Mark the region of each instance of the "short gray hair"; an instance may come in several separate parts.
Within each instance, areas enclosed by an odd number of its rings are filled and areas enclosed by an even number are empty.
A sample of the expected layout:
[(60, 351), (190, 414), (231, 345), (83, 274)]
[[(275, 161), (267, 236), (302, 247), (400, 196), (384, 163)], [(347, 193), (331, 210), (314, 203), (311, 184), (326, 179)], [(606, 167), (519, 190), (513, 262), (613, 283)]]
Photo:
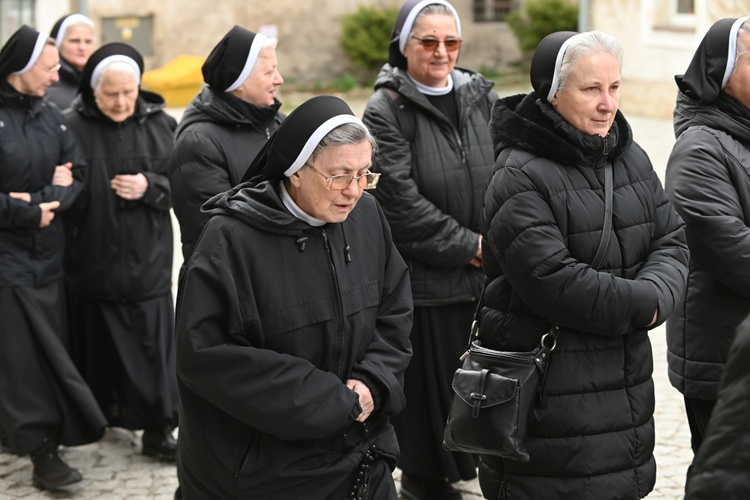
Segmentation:
[(609, 53), (615, 57), (621, 70), (622, 69), (623, 57), (623, 48), (620, 42), (613, 36), (603, 32), (595, 31), (579, 33), (571, 39), (563, 56), (563, 60), (560, 69), (559, 84), (553, 95), (564, 88), (570, 76), (576, 69), (580, 61), (585, 58), (600, 53)]
[(430, 4), (423, 8), (417, 15), (414, 19), (412, 26), (411, 32), (409, 34), (410, 39), (413, 34), (414, 34), (414, 30), (419, 21), (423, 16), (434, 15), (445, 15), (449, 16), (455, 20), (454, 14), (446, 5), (440, 4)]
[(368, 128), (356, 123), (347, 123), (337, 127), (332, 130), (321, 140), (312, 153), (308, 162), (313, 162), (324, 150), (338, 146), (368, 142), (372, 148), (372, 156), (374, 157), (378, 150), (378, 145)]
[(100, 89), (103, 80), (104, 75), (109, 72), (124, 73), (132, 74), (138, 83), (140, 76), (132, 65), (122, 61), (114, 61), (103, 68), (99, 74), (96, 84), (93, 90), (96, 91)]
[(743, 39), (745, 35), (750, 34), (750, 18), (742, 23), (738, 29), (736, 45), (736, 54), (735, 61), (733, 72), (736, 68), (737, 59), (748, 50), (748, 46)]

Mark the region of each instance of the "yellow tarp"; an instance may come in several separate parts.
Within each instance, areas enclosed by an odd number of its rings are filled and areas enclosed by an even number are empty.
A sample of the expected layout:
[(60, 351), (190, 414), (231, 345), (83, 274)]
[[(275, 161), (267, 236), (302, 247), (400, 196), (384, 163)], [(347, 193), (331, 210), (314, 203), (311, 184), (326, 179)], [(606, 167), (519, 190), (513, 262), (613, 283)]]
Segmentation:
[(201, 68), (204, 62), (204, 58), (198, 56), (185, 54), (177, 57), (160, 68), (148, 71), (143, 74), (141, 84), (142, 88), (158, 93), (164, 98), (168, 107), (182, 107), (187, 105), (200, 90), (204, 84)]

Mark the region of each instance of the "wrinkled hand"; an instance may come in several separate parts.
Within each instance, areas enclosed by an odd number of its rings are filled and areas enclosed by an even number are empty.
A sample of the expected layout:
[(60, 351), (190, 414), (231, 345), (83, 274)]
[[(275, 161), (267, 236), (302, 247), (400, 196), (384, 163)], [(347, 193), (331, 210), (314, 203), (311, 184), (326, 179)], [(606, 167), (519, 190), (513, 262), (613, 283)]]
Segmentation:
[(39, 226), (39, 228), (44, 228), (50, 225), (55, 216), (55, 211), (60, 205), (60, 201), (52, 201), (50, 202), (44, 202), (39, 204), (41, 211), (41, 216)]
[(30, 193), (26, 192), (10, 192), (9, 195), (12, 198), (21, 200), (26, 202), (29, 203), (31, 202), (31, 197)]
[(122, 174), (116, 175), (110, 182), (110, 186), (115, 192), (120, 197), (127, 200), (137, 200), (143, 197), (148, 187), (148, 179), (141, 173), (133, 175)]
[(66, 187), (72, 185), (73, 181), (72, 168), (72, 162), (68, 162), (62, 165), (56, 166), (52, 181), (52, 185), (61, 186)]
[(359, 397), (359, 404), (362, 409), (362, 412), (355, 421), (360, 422), (364, 422), (374, 410), (374, 402), (369, 388), (362, 382), (356, 379), (348, 379), (345, 385), (351, 390), (357, 393)]

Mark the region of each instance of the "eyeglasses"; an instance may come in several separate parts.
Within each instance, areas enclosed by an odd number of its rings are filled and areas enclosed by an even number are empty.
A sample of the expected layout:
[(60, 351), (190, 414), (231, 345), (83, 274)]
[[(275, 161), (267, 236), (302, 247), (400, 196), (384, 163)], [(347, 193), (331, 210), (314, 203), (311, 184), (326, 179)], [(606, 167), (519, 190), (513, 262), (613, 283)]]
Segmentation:
[(343, 190), (350, 186), (352, 181), (356, 180), (359, 188), (367, 190), (376, 188), (381, 174), (377, 173), (367, 172), (359, 176), (355, 176), (351, 174), (343, 174), (331, 176), (328, 176), (319, 171), (310, 164), (308, 162), (307, 166), (326, 179), (326, 184), (327, 190)]
[(61, 64), (59, 63), (58, 63), (53, 66), (48, 68), (43, 68), (45, 71), (51, 74), (52, 73), (58, 72), (61, 68)]
[(458, 51), (462, 43), (462, 39), (458, 38), (454, 38), (443, 40), (432, 38), (420, 38), (416, 36), (412, 35), (412, 39), (413, 38), (419, 41), (425, 51), (432, 52), (437, 50), (440, 44), (443, 43), (447, 52), (451, 52)]

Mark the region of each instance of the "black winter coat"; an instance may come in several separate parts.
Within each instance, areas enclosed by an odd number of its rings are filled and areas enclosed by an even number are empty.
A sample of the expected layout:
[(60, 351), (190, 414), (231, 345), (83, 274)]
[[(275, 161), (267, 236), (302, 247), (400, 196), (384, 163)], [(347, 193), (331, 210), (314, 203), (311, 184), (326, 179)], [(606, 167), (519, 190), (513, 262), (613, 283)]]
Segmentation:
[(209, 87), (204, 87), (186, 109), (175, 134), (175, 146), (168, 168), (175, 214), (180, 224), (183, 258), (187, 261), (208, 218), (207, 214), (201, 213), (201, 206), (214, 195), (227, 191), (239, 183), (248, 167), (272, 133), (277, 129), (286, 115), (278, 111), (281, 105), (278, 101), (272, 107), (258, 107), (227, 93), (214, 91)]
[[(491, 136), (487, 127), (490, 106), (497, 96), (491, 91), (493, 84), (478, 74), (458, 69), (452, 72), (460, 123), (459, 129), (426, 99), (403, 70), (385, 65), (375, 85), (376, 91), (367, 104), (363, 118), (378, 142), (379, 150), (373, 170), (383, 174), (373, 194), (379, 201), (391, 226), (397, 247), (409, 265), (415, 306), (422, 307), (476, 301), (482, 288), (485, 273), (469, 264), (477, 252), (479, 232), (479, 214), (487, 181), (494, 161)], [(398, 92), (403, 98), (400, 111), (386, 92), (385, 87)]]
[[(171, 293), (172, 258), (174, 253), (169, 180), (167, 176), (167, 162), (172, 150), (175, 120), (164, 112), (164, 100), (156, 94), (141, 89), (134, 114), (122, 123), (114, 122), (99, 111), (93, 101), (87, 102), (79, 96), (65, 114), (89, 165), (85, 191), (65, 221), (69, 239), (66, 255), (66, 268), (71, 284), (80, 295), (101, 300), (119, 300), (142, 301)], [(148, 187), (142, 199), (132, 201), (119, 198), (109, 184), (114, 175), (142, 173), (148, 179)]]
[[(658, 325), (671, 314), (686, 285), (688, 255), (682, 222), (673, 210), (645, 152), (633, 142), (629, 124), (619, 112), (607, 137), (583, 135), (533, 93), (500, 99), (494, 106), (491, 127), (499, 154), (482, 213), (482, 232), (485, 237), (484, 266), (488, 279), (480, 321), (480, 337), (485, 347), (515, 351), (531, 351), (551, 325), (562, 327), (543, 388), (544, 405), (535, 407), (528, 429), (529, 463), (506, 461), (505, 499), (571, 498), (580, 499), (635, 499), (647, 496), (655, 483), (652, 354), (647, 328), (658, 308)], [(602, 264), (597, 271), (591, 265), (602, 234), (604, 211), (604, 165), (613, 164), (613, 232)], [(501, 489), (502, 474), (486, 465), (480, 471), (483, 490)]]
[[(176, 346), (181, 408), (180, 416), (179, 477), (185, 498), (258, 499), (277, 500), (324, 499), (354, 471), (371, 442), (394, 468), (399, 447), (388, 419), (404, 409), (403, 374), (411, 355), (412, 302), (407, 268), (392, 242), (389, 228), (374, 198), (365, 192), (344, 223), (313, 227), (291, 215), (280, 200), (277, 183), (262, 182), (254, 188), (245, 183), (207, 202), (206, 207), (212, 215), (180, 280), (177, 305)], [(357, 395), (344, 385), (348, 378), (360, 379), (372, 390), (376, 410), (366, 422), (370, 443), (362, 425), (354, 422), (360, 411)]]
[(750, 428), (750, 364), (750, 316), (739, 327), (730, 350), (717, 399), (704, 440), (687, 474), (685, 500), (745, 500), (750, 498)]
[[(45, 98), (37, 98), (19, 93), (3, 80), (0, 84), (0, 286), (42, 287), (63, 277), (64, 232), (60, 214), (69, 209), (83, 188), (82, 179), (85, 165), (64, 117), (57, 107), (46, 102)], [(73, 162), (74, 183), (67, 187), (51, 185), (55, 167), (67, 162)], [(57, 215), (49, 226), (39, 230), (41, 215), (40, 202), (60, 201), (61, 206), (55, 211)], [(31, 203), (9, 197), (10, 192), (31, 193)]]
[(673, 386), (688, 397), (712, 400), (716, 398), (724, 367), (737, 326), (750, 312), (750, 110), (727, 95), (720, 99), (721, 110), (717, 104), (699, 104), (680, 93), (674, 115), (676, 141), (667, 166), (665, 184), (672, 203), (686, 223), (686, 234), (691, 256), (687, 291), (667, 325), (669, 378)]
[(78, 92), (81, 78), (81, 73), (76, 70), (64, 59), (60, 58), (59, 81), (52, 84), (47, 90), (46, 94), (47, 100), (53, 102), (63, 111), (70, 107)]

